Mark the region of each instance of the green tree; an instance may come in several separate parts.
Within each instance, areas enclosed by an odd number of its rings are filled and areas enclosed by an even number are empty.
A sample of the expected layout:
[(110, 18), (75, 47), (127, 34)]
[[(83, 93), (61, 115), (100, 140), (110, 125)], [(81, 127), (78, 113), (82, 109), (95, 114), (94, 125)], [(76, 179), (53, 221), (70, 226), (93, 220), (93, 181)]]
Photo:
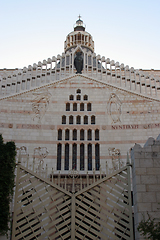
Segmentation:
[(145, 239), (159, 240), (160, 238), (160, 222), (156, 222), (154, 217), (153, 220), (148, 213), (148, 218), (146, 221), (143, 215), (143, 218), (139, 224), (137, 229), (140, 233), (142, 235), (146, 238)]
[(7, 234), (8, 230), (10, 229), (9, 224), (11, 219), (10, 208), (10, 202), (12, 201), (14, 184), (15, 174), (14, 175), (15, 170), (16, 162), (15, 164), (16, 148), (15, 143), (12, 141), (5, 143), (3, 142), (3, 138), (1, 134), (0, 135), (0, 235), (4, 235)]

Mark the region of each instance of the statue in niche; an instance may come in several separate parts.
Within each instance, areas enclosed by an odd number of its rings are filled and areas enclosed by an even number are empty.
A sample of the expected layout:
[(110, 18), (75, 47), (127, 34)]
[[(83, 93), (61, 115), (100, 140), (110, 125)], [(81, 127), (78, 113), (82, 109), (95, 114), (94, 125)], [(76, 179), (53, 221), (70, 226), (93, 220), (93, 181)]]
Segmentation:
[(82, 52), (78, 52), (77, 51), (76, 56), (74, 60), (74, 65), (77, 71), (76, 74), (79, 74), (77, 73), (82, 74), (83, 65), (83, 61)]

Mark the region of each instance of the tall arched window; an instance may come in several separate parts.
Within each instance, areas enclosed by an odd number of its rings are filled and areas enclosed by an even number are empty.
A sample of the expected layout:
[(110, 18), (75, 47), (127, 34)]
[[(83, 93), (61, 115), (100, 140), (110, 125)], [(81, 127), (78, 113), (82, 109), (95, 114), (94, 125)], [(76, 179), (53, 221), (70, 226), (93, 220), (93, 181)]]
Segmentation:
[(97, 128), (95, 131), (95, 140), (99, 140), (99, 130)]
[(77, 130), (75, 128), (73, 131), (73, 140), (77, 140)]
[(84, 144), (81, 144), (80, 147), (80, 169), (81, 171), (84, 170)]
[(96, 144), (95, 147), (95, 170), (99, 170), (100, 166), (100, 149), (99, 144)]
[(81, 116), (78, 115), (76, 118), (76, 124), (81, 124)]
[(66, 116), (64, 114), (62, 117), (62, 124), (66, 124)]
[(65, 140), (69, 140), (69, 129), (66, 129), (65, 132)]
[(84, 100), (88, 100), (88, 96), (86, 95), (84, 95)]
[(90, 128), (88, 131), (88, 140), (92, 140), (92, 130)]
[(66, 111), (70, 111), (70, 103), (66, 103)]
[(81, 95), (77, 95), (77, 100), (81, 100)]
[(88, 170), (91, 171), (92, 169), (92, 145), (90, 144), (88, 144)]
[(84, 118), (84, 124), (88, 124), (88, 116), (85, 115)]
[(91, 124), (95, 124), (95, 116), (93, 114), (91, 117)]
[(62, 149), (62, 145), (59, 143), (57, 146), (57, 170), (61, 170), (61, 159)]
[(72, 95), (70, 95), (69, 98), (69, 100), (74, 100), (74, 96)]
[(91, 111), (91, 103), (88, 103), (87, 106), (87, 111)]
[(76, 171), (77, 167), (77, 145), (75, 144), (73, 144), (72, 149), (72, 169), (75, 169)]
[(65, 170), (69, 170), (69, 144), (67, 144), (69, 143), (65, 144), (65, 164), (64, 168)]
[(82, 128), (80, 131), (80, 140), (84, 140), (84, 130)]
[(84, 111), (84, 103), (81, 103), (80, 106), (80, 111)]
[(77, 111), (77, 103), (74, 103), (73, 106), (73, 111)]
[(73, 124), (73, 116), (71, 116), (73, 115), (69, 116), (69, 124)]
[(58, 140), (62, 140), (62, 129), (58, 129)]

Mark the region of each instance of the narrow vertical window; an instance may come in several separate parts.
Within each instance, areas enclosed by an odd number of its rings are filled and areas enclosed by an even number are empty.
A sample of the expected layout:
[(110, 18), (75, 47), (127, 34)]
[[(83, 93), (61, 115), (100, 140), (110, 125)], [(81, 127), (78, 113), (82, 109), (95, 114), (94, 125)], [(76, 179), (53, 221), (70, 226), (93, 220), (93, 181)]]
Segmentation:
[(80, 147), (80, 170), (83, 171), (84, 169), (84, 144), (81, 144)]
[(72, 151), (72, 169), (75, 169), (76, 171), (77, 167), (77, 146), (78, 145), (74, 144), (73, 144), (72, 148), (73, 146)]
[(64, 168), (65, 170), (69, 170), (69, 144), (66, 144), (65, 147), (65, 164)]
[(78, 115), (76, 118), (76, 124), (81, 124), (81, 116)]
[(90, 128), (88, 131), (88, 140), (92, 140), (92, 130)]
[(99, 140), (99, 130), (97, 128), (95, 131), (95, 140)]
[(62, 118), (62, 124), (66, 124), (66, 116), (63, 115)]
[(88, 116), (85, 115), (84, 118), (84, 124), (88, 124)]
[(100, 165), (100, 153), (99, 144), (96, 144), (95, 147), (95, 168), (98, 172), (99, 171)]
[(92, 115), (91, 118), (91, 124), (95, 124), (95, 116)]
[(74, 103), (73, 106), (73, 111), (77, 111), (77, 103)]
[(80, 140), (84, 140), (84, 130), (82, 128), (80, 131)]
[(87, 106), (87, 111), (91, 111), (91, 103), (88, 103)]
[(59, 143), (57, 146), (57, 170), (61, 170), (61, 155), (62, 149), (62, 145)]
[(77, 140), (77, 130), (75, 128), (73, 131), (73, 140)]
[(84, 103), (81, 103), (80, 106), (80, 111), (84, 111)]
[(88, 100), (88, 96), (86, 95), (84, 95), (84, 100)]
[(66, 111), (70, 111), (70, 103), (66, 103)]
[(92, 169), (92, 145), (90, 144), (88, 144), (88, 170), (91, 171)]
[(77, 100), (81, 100), (81, 96), (79, 95), (77, 95)]
[(73, 115), (69, 116), (69, 124), (73, 124), (73, 116), (71, 116)]
[(62, 130), (60, 129), (58, 129), (58, 140), (62, 140)]
[(69, 100), (74, 100), (74, 96), (72, 95), (70, 95), (69, 98)]
[(66, 129), (65, 132), (65, 140), (69, 140), (69, 129)]

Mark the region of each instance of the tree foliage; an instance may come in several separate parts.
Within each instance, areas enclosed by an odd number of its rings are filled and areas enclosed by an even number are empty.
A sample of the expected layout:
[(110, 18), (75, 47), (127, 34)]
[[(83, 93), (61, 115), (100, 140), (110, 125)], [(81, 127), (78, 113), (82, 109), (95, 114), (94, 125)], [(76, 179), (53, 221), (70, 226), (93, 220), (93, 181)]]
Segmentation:
[(140, 233), (142, 235), (146, 238), (145, 239), (159, 240), (160, 238), (160, 222), (155, 222), (155, 218), (152, 219), (148, 213), (148, 218), (146, 221), (143, 215), (143, 218), (139, 224), (137, 229)]
[(15, 143), (11, 141), (6, 143), (3, 142), (3, 138), (1, 134), (0, 135), (0, 235), (6, 235), (9, 229), (9, 223), (11, 218), (10, 213), (10, 203), (12, 200), (14, 184), (14, 181), (15, 175), (14, 175), (16, 163), (15, 164), (16, 148)]

